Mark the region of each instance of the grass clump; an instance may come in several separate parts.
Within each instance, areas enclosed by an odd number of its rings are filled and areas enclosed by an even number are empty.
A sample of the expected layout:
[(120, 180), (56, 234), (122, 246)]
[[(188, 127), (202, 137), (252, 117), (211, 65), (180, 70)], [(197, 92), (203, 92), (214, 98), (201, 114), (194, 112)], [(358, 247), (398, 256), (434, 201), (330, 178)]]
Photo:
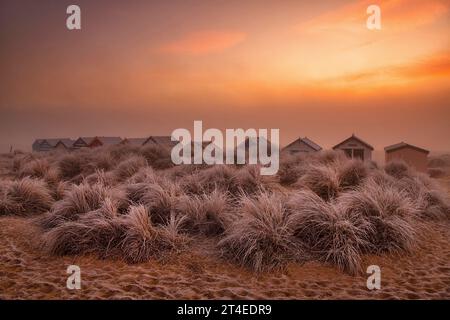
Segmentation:
[(294, 237), (293, 221), (290, 217), (289, 212), (284, 204), (285, 200), (281, 195), (262, 192), (255, 197), (243, 196), (240, 204), (239, 211), (240, 215), (226, 231), (224, 238), (219, 242), (219, 246), (222, 250), (224, 256), (229, 258), (241, 265), (249, 268), (257, 272), (283, 268), (290, 261), (300, 261), (303, 257), (303, 251), (301, 247)]
[(43, 180), (33, 179), (27, 177), (22, 179), (13, 181), (7, 181), (3, 180), (4, 185), (0, 194), (0, 215), (30, 216), (43, 213), (50, 209), (54, 201), (49, 190), (48, 190), (47, 185)]

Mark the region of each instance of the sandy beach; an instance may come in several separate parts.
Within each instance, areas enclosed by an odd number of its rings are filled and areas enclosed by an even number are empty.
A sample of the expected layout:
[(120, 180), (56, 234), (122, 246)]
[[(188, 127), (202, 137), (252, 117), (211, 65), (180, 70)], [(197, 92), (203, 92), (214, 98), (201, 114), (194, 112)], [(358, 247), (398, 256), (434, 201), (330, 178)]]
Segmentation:
[[(43, 254), (36, 245), (38, 240), (36, 227), (26, 218), (16, 218), (2, 217), (0, 221), (0, 299), (7, 299), (450, 299), (450, 224), (435, 224), (420, 241), (418, 248), (408, 255), (363, 256), (363, 265), (379, 265), (381, 269), (381, 290), (369, 291), (366, 286), (367, 275), (351, 276), (330, 267), (314, 262), (309, 262), (303, 265), (289, 264), (285, 271), (266, 273), (260, 275), (213, 257), (212, 248), (197, 246), (195, 252), (183, 254), (163, 263), (152, 261), (136, 265), (129, 265), (121, 261), (101, 260), (91, 256), (68, 257), (59, 258)], [(72, 264), (79, 265), (81, 269), (82, 285), (81, 290), (70, 290), (66, 288), (67, 266)]]

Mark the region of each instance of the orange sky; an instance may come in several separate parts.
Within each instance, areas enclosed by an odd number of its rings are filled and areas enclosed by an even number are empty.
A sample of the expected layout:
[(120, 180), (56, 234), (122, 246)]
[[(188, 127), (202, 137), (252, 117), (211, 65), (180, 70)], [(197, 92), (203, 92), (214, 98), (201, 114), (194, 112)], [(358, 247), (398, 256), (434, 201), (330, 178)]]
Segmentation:
[[(241, 127), (280, 128), (281, 144), (305, 135), (327, 148), (353, 132), (378, 148), (404, 140), (432, 150), (450, 150), (450, 0), (319, 1), (280, 0), (268, 1), (105, 1), (59, 1), (5, 0), (0, 3), (0, 151), (6, 151), (12, 143), (17, 148), (29, 148), (33, 138), (87, 135), (120, 135), (124, 137), (169, 134), (177, 127), (192, 128), (193, 120), (204, 120), (204, 127), (231, 128)], [(82, 31), (70, 31), (65, 28), (66, 7), (76, 2), (82, 9)], [(371, 31), (365, 27), (369, 3), (381, 6), (382, 31)]]

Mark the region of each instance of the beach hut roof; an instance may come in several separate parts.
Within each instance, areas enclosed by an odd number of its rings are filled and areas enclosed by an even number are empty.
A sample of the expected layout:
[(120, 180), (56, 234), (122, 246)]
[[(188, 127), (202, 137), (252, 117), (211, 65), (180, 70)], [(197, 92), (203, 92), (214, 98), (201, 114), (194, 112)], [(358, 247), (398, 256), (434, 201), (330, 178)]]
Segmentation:
[(343, 141), (334, 146), (333, 149), (335, 149), (342, 145), (350, 140), (355, 140), (362, 144), (371, 150), (374, 150), (374, 148), (369, 144), (363, 140), (357, 137), (356, 135), (352, 134), (353, 135)]
[(171, 138), (171, 136), (150, 136), (145, 140), (144, 144), (152, 143), (164, 146), (168, 146), (175, 145), (176, 143), (176, 141), (172, 141)]
[(120, 144), (119, 143), (123, 140), (119, 137), (111, 137), (100, 136), (96, 137), (104, 146)]
[(138, 146), (142, 146), (147, 140), (149, 138), (125, 138), (122, 142), (124, 143), (128, 143), (132, 145)]
[(47, 138), (45, 139), (37, 139), (35, 140), (35, 144), (39, 144), (40, 145), (44, 143), (47, 143), (49, 146), (54, 147), (60, 142), (64, 144), (67, 147), (71, 147), (74, 141), (72, 139), (68, 138)]
[(298, 141), (305, 143), (307, 145), (313, 149), (313, 150), (318, 151), (322, 150), (322, 147), (321, 147), (317, 144), (308, 138), (306, 137), (303, 138), (299, 137), (299, 138), (295, 140), (286, 146), (285, 148), (287, 148), (292, 145)]
[(384, 148), (386, 152), (390, 152), (403, 148), (407, 147), (411, 148), (420, 152), (427, 153), (428, 155), (429, 151), (429, 150), (424, 149), (410, 144), (403, 142), (402, 142), (388, 146)]

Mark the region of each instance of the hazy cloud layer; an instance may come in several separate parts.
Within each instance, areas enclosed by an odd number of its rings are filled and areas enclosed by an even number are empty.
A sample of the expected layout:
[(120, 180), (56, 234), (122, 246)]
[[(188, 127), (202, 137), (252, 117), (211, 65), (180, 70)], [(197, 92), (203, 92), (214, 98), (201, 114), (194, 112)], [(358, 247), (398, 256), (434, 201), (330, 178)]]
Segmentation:
[(150, 134), (169, 134), (174, 128), (191, 126), (193, 120), (203, 120), (206, 126), (222, 128), (235, 127), (280, 128), (282, 145), (299, 136), (310, 136), (326, 147), (354, 132), (378, 147), (404, 140), (431, 149), (450, 150), (449, 60), (450, 44), (450, 14), (448, 1), (388, 0), (378, 1), (382, 11), (382, 30), (374, 32), (365, 28), (367, 1), (264, 1), (207, 1), (201, 0), (179, 1), (77, 1), (82, 10), (82, 30), (72, 32), (65, 29), (66, 1), (19, 1), (7, 0), (0, 3), (0, 151), (8, 150), (10, 144), (22, 148), (29, 147), (33, 139), (38, 137), (92, 135), (144, 136)]

